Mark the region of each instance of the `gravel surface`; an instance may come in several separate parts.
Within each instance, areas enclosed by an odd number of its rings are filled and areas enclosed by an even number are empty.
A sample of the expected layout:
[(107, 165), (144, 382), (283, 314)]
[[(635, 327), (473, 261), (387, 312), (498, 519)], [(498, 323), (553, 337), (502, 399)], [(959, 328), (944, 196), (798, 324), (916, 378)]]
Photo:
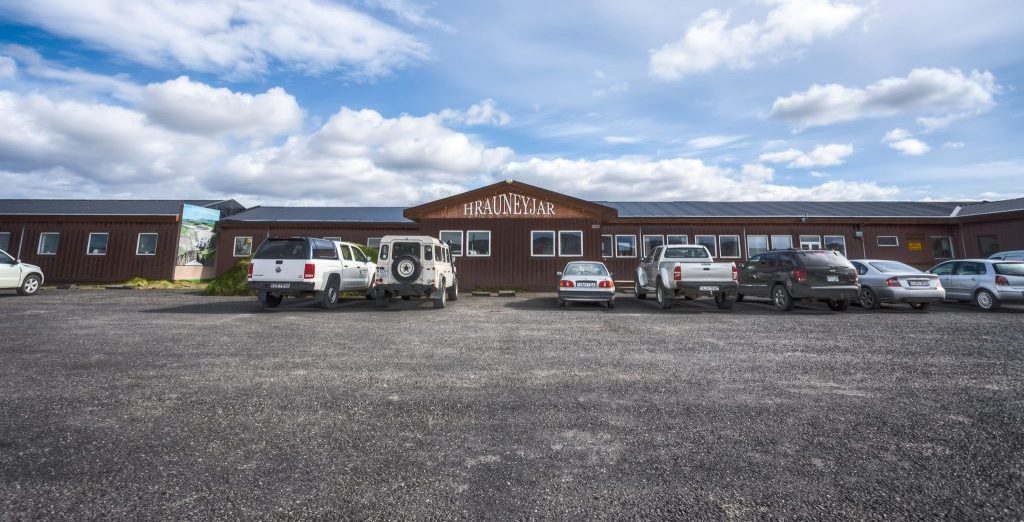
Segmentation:
[(47, 291), (30, 299), (0, 294), (0, 519), (47, 518), (371, 518), (847, 518), (1021, 519), (1024, 515), (1024, 308), (985, 314), (964, 305), (949, 305), (921, 314), (904, 307), (835, 313), (818, 304), (779, 314), (763, 302), (745, 302), (724, 313), (708, 301), (684, 302), (668, 312), (623, 295), (614, 310), (583, 304), (557, 309), (553, 295), (462, 299), (441, 311), (413, 301), (382, 311), (355, 299), (330, 312), (292, 301), (271, 313), (259, 311), (254, 298), (216, 298), (171, 291)]

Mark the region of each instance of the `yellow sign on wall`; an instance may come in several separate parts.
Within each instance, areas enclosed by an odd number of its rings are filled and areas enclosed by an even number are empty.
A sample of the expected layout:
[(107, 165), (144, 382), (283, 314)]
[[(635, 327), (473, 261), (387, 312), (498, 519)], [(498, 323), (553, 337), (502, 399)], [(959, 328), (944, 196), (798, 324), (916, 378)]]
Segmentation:
[(908, 250), (911, 251), (918, 252), (923, 250), (923, 243), (916, 241), (912, 241), (907, 243)]

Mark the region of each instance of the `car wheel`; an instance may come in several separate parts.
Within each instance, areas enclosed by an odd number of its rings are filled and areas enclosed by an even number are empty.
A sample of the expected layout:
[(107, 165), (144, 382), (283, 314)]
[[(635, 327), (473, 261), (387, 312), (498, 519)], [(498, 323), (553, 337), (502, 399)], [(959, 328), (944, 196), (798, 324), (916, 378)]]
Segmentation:
[(566, 307), (566, 301), (563, 299), (559, 298), (558, 301), (558, 306), (563, 307), (563, 308)]
[(28, 296), (36, 294), (40, 288), (41, 284), (41, 280), (39, 276), (31, 273), (30, 275), (26, 276), (21, 285), (17, 290), (18, 295)]
[(672, 308), (673, 300), (668, 297), (662, 284), (660, 279), (657, 281), (656, 298), (658, 304), (661, 309), (667, 309)]
[(435, 309), (444, 309), (447, 303), (447, 298), (448, 294), (447, 289), (443, 287), (444, 281), (442, 281), (442, 288), (443, 289), (439, 290), (440, 297), (433, 299), (433, 305)]
[(728, 310), (732, 309), (735, 302), (734, 300), (728, 298), (728, 296), (724, 293), (717, 293), (714, 298), (716, 305), (719, 309), (724, 310)]
[(391, 299), (383, 292), (379, 292), (376, 297), (376, 303), (377, 307), (382, 308), (386, 308), (389, 306)]
[(735, 300), (737, 302), (743, 302), (745, 297), (744, 294), (737, 294), (737, 296)]
[(447, 289), (448, 296), (448, 300), (453, 301), (458, 301), (458, 279), (456, 278), (453, 285)]
[(880, 308), (880, 304), (874, 291), (868, 287), (862, 287), (859, 296), (859, 304), (865, 309), (872, 310), (876, 310)]
[(615, 307), (614, 300), (610, 300), (606, 302), (606, 307), (610, 309), (612, 309)]
[(641, 290), (641, 286), (639, 280), (634, 283), (634, 295), (637, 300), (646, 300), (647, 294)]
[(928, 310), (930, 303), (910, 303), (911, 308), (915, 310), (924, 311)]
[(260, 300), (262, 306), (266, 309), (271, 309), (276, 308), (280, 305), (283, 300), (283, 296), (277, 295), (267, 294), (263, 294)]
[(826, 303), (830, 309), (834, 311), (845, 311), (849, 309), (850, 305), (850, 300), (846, 299), (842, 299), (838, 300), (830, 300)]
[(981, 289), (976, 294), (975, 301), (979, 308), (985, 311), (991, 311), (998, 310), (1000, 306), (1000, 303), (997, 297), (991, 292), (985, 289)]
[(333, 276), (328, 282), (327, 286), (322, 293), (322, 297), (321, 306), (325, 309), (332, 309), (338, 304), (339, 298), (339, 283)]
[(772, 302), (777, 309), (781, 311), (790, 311), (794, 308), (795, 303), (785, 286), (780, 284), (775, 286), (772, 292)]

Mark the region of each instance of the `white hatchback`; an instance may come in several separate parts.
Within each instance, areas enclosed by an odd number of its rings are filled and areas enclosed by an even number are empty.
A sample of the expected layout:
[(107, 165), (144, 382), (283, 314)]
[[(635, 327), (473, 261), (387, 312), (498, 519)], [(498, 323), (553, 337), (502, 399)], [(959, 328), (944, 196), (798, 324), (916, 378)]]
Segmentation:
[(589, 302), (602, 302), (609, 308), (614, 308), (615, 287), (612, 275), (602, 262), (580, 261), (572, 261), (567, 264), (563, 271), (557, 273), (559, 278), (558, 299), (559, 305), (564, 307), (568, 301)]

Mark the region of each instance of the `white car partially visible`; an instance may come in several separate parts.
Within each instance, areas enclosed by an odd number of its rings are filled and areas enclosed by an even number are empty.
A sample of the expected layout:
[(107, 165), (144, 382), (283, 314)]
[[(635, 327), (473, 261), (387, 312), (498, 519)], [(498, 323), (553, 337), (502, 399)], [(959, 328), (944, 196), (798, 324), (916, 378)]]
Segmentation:
[(16, 289), (19, 295), (32, 295), (38, 292), (44, 282), (43, 273), (40, 267), (22, 262), (0, 249), (0, 289)]

